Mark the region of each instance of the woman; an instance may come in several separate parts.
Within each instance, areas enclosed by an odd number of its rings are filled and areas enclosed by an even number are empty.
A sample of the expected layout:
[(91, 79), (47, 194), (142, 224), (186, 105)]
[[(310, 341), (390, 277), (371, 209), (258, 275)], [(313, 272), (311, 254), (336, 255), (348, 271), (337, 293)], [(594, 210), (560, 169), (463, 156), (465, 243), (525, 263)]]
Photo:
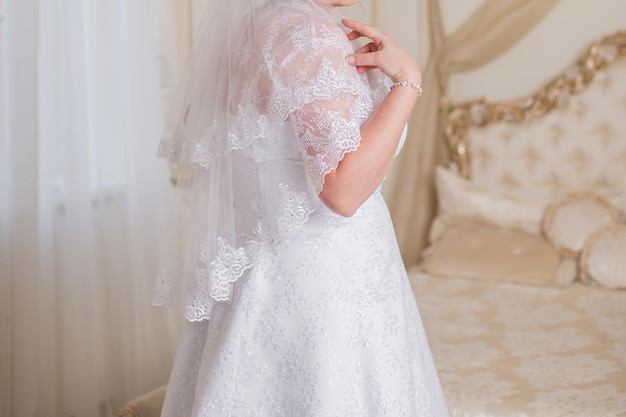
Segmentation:
[[(231, 0), (212, 2), (189, 69), (185, 88), (174, 110), (175, 120), (161, 143), (160, 156), (183, 167), (176, 216), (184, 235), (174, 239), (156, 285), (155, 303), (178, 306), (188, 320), (170, 380), (162, 416), (395, 416), (446, 416), (447, 411), (422, 325), (398, 250), (387, 209), (379, 190), (398, 148), (411, 111), (420, 93), (421, 75), (416, 65), (394, 40), (377, 29), (351, 20), (340, 20), (334, 8), (354, 4), (358, 0)], [(372, 41), (356, 50), (352, 43), (362, 37)]]

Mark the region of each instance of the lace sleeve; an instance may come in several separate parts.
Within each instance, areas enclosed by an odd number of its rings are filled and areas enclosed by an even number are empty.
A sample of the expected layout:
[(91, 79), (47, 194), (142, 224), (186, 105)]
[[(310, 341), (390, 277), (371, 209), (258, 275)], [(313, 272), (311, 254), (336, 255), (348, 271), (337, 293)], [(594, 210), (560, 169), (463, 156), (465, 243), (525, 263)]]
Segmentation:
[(317, 194), (321, 193), (325, 175), (335, 169), (346, 153), (357, 149), (360, 142), (360, 126), (357, 119), (351, 116), (351, 110), (354, 106), (354, 97), (346, 94), (342, 94), (334, 99), (326, 100), (317, 100), (304, 106), (292, 114), (290, 118), (295, 136), (297, 140), (297, 145), (302, 154), (310, 183)]
[(360, 128), (373, 109), (372, 96), (367, 76), (358, 74), (355, 68), (347, 64), (345, 57), (355, 51), (344, 30), (336, 23), (328, 20), (321, 22), (312, 19), (286, 28), (278, 55), (277, 73), (273, 103), (274, 110), (291, 123), (297, 146), (303, 157), (310, 185), (318, 195), (322, 188), (325, 175), (336, 168), (346, 153), (357, 149), (360, 142)]

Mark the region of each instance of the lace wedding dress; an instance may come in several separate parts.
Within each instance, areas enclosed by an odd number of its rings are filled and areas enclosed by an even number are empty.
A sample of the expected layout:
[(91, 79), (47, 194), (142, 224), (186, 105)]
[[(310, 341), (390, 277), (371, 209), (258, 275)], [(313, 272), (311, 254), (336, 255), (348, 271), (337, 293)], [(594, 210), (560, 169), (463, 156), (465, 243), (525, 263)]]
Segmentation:
[[(184, 187), (187, 229), (182, 252), (162, 267), (155, 291), (155, 303), (178, 306), (188, 320), (172, 371), (163, 412), (164, 417), (200, 416), (207, 417), (301, 417), (448, 416), (437, 375), (380, 187), (350, 218), (339, 216), (324, 206), (318, 197), (325, 176), (348, 153), (360, 146), (360, 127), (389, 91), (382, 79), (358, 73), (344, 61), (354, 50), (332, 9), (321, 0), (272, 0), (256, 10), (254, 30), (246, 32), (236, 64), (237, 89), (229, 97), (238, 105), (222, 118), (215, 118), (196, 141), (189, 135), (172, 136), (161, 143), (160, 156), (189, 168), (190, 182)], [(227, 132), (220, 134), (224, 118), (231, 121)], [(212, 192), (220, 197), (211, 204)], [(211, 219), (217, 210), (218, 224)]]

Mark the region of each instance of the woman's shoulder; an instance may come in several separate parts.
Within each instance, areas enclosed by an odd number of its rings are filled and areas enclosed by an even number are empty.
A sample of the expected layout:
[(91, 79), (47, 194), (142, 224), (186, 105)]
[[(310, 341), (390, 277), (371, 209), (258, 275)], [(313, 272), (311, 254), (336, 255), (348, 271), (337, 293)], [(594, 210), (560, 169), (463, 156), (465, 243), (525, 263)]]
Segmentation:
[(351, 45), (347, 38), (346, 33), (332, 9), (327, 9), (320, 6), (313, 0), (275, 0), (267, 3), (259, 10), (256, 29), (262, 33), (271, 34), (277, 45), (292, 45), (296, 47), (307, 45), (315, 47), (315, 44), (334, 45), (345, 48)]

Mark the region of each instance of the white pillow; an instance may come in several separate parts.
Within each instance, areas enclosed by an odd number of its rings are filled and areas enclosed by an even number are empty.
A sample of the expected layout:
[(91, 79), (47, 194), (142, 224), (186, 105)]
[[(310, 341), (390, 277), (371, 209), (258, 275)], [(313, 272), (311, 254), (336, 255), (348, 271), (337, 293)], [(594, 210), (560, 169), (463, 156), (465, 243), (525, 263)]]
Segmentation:
[(436, 173), (436, 184), (440, 213), (466, 218), (472, 218), (506, 228), (512, 228), (537, 234), (541, 233), (541, 225), (543, 214), (548, 202), (544, 196), (514, 195), (486, 189), (463, 178), (456, 173), (442, 167), (438, 167)]
[(585, 245), (588, 237), (597, 230), (605, 226), (618, 223), (620, 219), (619, 211), (615, 208), (602, 196), (590, 192), (570, 194), (555, 200), (546, 210), (543, 222), (543, 232), (552, 243), (565, 257), (577, 258)]
[(593, 281), (605, 287), (613, 289), (626, 289), (626, 225), (611, 225), (597, 231), (588, 238), (581, 255), (581, 277), (584, 282), (588, 282)]
[(508, 282), (535, 285), (569, 285), (575, 280), (577, 273), (576, 262), (568, 259), (562, 260), (558, 252), (543, 236), (518, 230), (504, 229), (491, 225), (457, 222), (444, 231), (441, 237), (424, 251), (421, 267), (428, 273), (442, 276)]

